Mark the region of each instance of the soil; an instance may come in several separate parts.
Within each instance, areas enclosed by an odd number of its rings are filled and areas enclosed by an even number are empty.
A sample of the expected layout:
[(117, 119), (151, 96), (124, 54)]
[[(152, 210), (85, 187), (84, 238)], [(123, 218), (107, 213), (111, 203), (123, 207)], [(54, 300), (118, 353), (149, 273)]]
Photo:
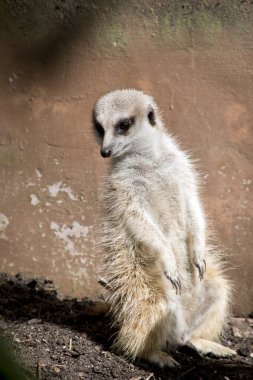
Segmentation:
[[(95, 302), (88, 299), (62, 298), (58, 295), (52, 280), (35, 278), (25, 279), (19, 274), (12, 276), (2, 273), (0, 277), (0, 328), (6, 342), (10, 342), (18, 361), (23, 368), (24, 378), (29, 379), (35, 377), (41, 379), (62, 379), (66, 380), (79, 379), (126, 379), (133, 380), (194, 379), (253, 379), (253, 318), (232, 318), (224, 340), (225, 344), (237, 350), (238, 354), (234, 359), (219, 359), (212, 357), (202, 357), (191, 348), (185, 346), (174, 354), (174, 358), (181, 364), (181, 368), (177, 370), (156, 368), (145, 362), (130, 363), (118, 353), (112, 351), (110, 347), (115, 333), (111, 327), (110, 320), (104, 316), (95, 317), (88, 316), (88, 311)], [(17, 377), (7, 377), (11, 380), (21, 379), (21, 375)], [(2, 362), (0, 356), (0, 378), (6, 378), (1, 376)]]

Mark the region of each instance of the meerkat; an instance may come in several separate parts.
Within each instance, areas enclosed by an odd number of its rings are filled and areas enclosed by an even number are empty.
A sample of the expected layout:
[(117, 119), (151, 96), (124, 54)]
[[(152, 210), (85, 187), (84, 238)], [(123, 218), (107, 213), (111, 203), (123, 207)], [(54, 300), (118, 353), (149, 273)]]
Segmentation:
[(208, 234), (205, 217), (199, 195), (197, 174), (190, 159), (164, 127), (158, 108), (152, 97), (134, 89), (124, 89), (111, 92), (101, 97), (96, 104), (93, 113), (93, 121), (95, 132), (101, 142), (101, 157), (111, 157), (111, 166), (107, 181), (105, 196), (105, 216), (103, 238), (103, 248), (104, 252), (102, 272), (108, 286), (106, 298), (109, 303), (112, 316), (118, 331), (114, 346), (131, 359), (142, 358), (162, 367), (167, 366), (171, 367), (179, 365), (170, 354), (180, 345), (190, 342), (201, 354), (212, 354), (223, 357), (234, 355), (234, 351), (220, 344), (219, 340), (228, 317), (231, 294), (231, 284), (224, 274), (222, 261), (219, 253), (212, 249), (208, 243)]

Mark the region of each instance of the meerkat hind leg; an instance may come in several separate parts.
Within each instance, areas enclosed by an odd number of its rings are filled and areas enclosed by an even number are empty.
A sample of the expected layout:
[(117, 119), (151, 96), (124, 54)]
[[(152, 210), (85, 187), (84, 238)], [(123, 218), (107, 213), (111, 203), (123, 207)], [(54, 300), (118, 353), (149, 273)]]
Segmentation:
[(210, 341), (205, 339), (197, 338), (191, 338), (190, 342), (197, 350), (200, 354), (205, 355), (211, 354), (217, 357), (230, 357), (236, 355), (235, 351), (216, 342)]
[(216, 342), (218, 341), (228, 314), (229, 295), (230, 291), (229, 284), (225, 278), (217, 274), (215, 278), (210, 278), (203, 281), (202, 290), (200, 295), (203, 301), (198, 310), (190, 328), (188, 341), (203, 355), (212, 354), (217, 357), (227, 357), (236, 355), (235, 351)]

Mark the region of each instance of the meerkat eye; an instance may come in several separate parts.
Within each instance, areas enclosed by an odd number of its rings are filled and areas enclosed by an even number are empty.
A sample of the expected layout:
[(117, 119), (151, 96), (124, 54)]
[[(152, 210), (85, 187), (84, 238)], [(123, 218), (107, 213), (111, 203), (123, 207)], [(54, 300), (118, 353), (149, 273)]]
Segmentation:
[(132, 118), (120, 120), (117, 124), (115, 129), (117, 134), (126, 134), (130, 127), (134, 124), (135, 119), (134, 117), (130, 117)]
[(154, 126), (155, 124), (155, 116), (154, 111), (155, 110), (151, 109), (148, 114), (148, 119), (151, 125)]
[(94, 120), (94, 124), (95, 130), (98, 134), (100, 137), (104, 137), (104, 129), (100, 123), (96, 120)]

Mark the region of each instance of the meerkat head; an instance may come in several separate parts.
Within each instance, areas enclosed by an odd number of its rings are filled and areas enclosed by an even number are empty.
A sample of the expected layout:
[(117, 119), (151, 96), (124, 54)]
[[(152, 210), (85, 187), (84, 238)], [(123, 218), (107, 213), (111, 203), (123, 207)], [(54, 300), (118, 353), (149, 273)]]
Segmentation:
[(160, 118), (158, 114), (158, 110), (153, 98), (140, 91), (132, 89), (112, 91), (101, 97), (98, 101), (93, 112), (93, 123), (95, 132), (101, 144), (101, 153), (102, 157), (117, 157), (130, 151), (134, 148), (141, 139), (144, 144), (149, 140), (151, 143), (154, 128), (161, 129), (163, 128)]

